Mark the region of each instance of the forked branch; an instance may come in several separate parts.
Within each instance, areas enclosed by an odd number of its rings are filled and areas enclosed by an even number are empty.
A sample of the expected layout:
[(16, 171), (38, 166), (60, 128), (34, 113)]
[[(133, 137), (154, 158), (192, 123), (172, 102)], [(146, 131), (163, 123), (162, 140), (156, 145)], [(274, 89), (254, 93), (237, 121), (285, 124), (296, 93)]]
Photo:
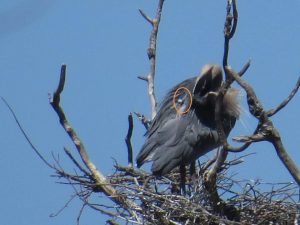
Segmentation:
[(66, 77), (66, 65), (62, 65), (61, 69), (60, 80), (57, 88), (53, 95), (53, 99), (50, 99), (50, 103), (53, 108), (57, 114), (60, 122), (62, 126), (69, 136), (73, 142), (84, 164), (87, 168), (91, 174), (91, 176), (95, 185), (95, 189), (102, 192), (113, 201), (117, 204), (122, 206), (127, 209), (130, 214), (138, 220), (136, 213), (130, 209), (136, 210), (140, 207), (133, 202), (129, 200), (124, 196), (118, 193), (115, 188), (111, 185), (109, 180), (97, 169), (93, 162), (89, 159), (88, 153), (79, 137), (68, 121), (66, 117), (62, 107), (60, 105), (60, 96), (64, 88), (65, 81)]
[[(230, 68), (226, 68), (228, 75), (232, 77), (247, 93), (247, 100), (249, 108), (250, 113), (258, 120), (258, 125), (257, 132), (253, 135), (249, 137), (243, 136), (236, 140), (249, 143), (250, 142), (268, 141), (273, 145), (276, 151), (278, 156), (289, 172), (297, 183), (300, 186), (300, 173), (296, 165), (293, 161), (289, 156), (282, 143), (280, 135), (270, 119), (269, 116), (274, 115), (274, 113), (269, 114), (267, 111), (265, 111), (261, 103), (257, 97), (252, 87), (245, 81), (241, 79), (239, 75)], [(299, 78), (297, 84), (293, 90), (288, 98), (274, 110), (274, 112), (278, 111), (288, 103), (290, 99), (294, 96), (298, 89), (299, 85)]]
[(148, 87), (148, 93), (150, 101), (151, 111), (151, 120), (154, 118), (157, 112), (157, 102), (155, 94), (155, 88), (154, 83), (156, 68), (156, 52), (157, 38), (159, 27), (164, 1), (165, 0), (159, 0), (159, 3), (157, 9), (156, 15), (154, 19), (152, 19), (148, 16), (141, 10), (139, 10), (144, 19), (150, 23), (152, 27), (151, 35), (150, 36), (149, 47), (147, 52), (150, 63), (150, 69), (148, 75), (145, 77), (137, 77), (140, 79), (147, 81)]

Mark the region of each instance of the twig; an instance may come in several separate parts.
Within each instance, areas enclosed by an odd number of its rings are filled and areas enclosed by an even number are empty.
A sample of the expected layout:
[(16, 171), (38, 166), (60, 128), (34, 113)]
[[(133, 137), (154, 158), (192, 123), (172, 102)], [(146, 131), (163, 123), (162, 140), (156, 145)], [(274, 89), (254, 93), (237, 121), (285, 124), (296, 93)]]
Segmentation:
[(243, 76), (248, 69), (249, 69), (251, 62), (251, 60), (249, 60), (243, 67), (238, 74), (240, 75), (238, 76)]
[(150, 99), (151, 111), (151, 118), (152, 120), (155, 116), (157, 112), (157, 101), (155, 96), (154, 85), (155, 74), (156, 66), (156, 51), (157, 37), (159, 25), (161, 17), (161, 14), (163, 6), (164, 0), (160, 0), (157, 9), (156, 16), (153, 20), (148, 16), (141, 10), (139, 10), (144, 19), (152, 25), (152, 31), (151, 31), (149, 47), (147, 52), (150, 63), (150, 69), (149, 74), (145, 77), (138, 77), (141, 79), (147, 81), (148, 85), (148, 94)]
[[(253, 142), (247, 142), (245, 143), (241, 146), (237, 147), (229, 146), (229, 144), (226, 150), (230, 152), (239, 152), (243, 151), (248, 148), (251, 144)], [(259, 129), (259, 123), (258, 125), (254, 132), (253, 131), (253, 135), (257, 134), (257, 133)], [(240, 142), (239, 139), (240, 137), (238, 136), (236, 137), (234, 137), (233, 140), (239, 142)]]
[(107, 220), (106, 223), (109, 225), (120, 225), (118, 223), (113, 220), (109, 219), (111, 220)]
[(150, 123), (150, 121), (145, 117), (146, 116), (142, 114), (137, 112), (134, 112), (134, 113), (138, 118), (144, 126), (146, 129), (147, 130), (148, 130)]
[(84, 209), (86, 206), (86, 204), (84, 203), (81, 208), (78, 214), (77, 219), (77, 225), (80, 225), (80, 219), (84, 210)]
[(79, 162), (75, 159), (70, 151), (66, 148), (64, 148), (64, 150), (67, 155), (72, 161), (76, 166), (78, 168), (82, 171), (85, 175), (90, 177), (90, 173), (84, 168), (81, 166)]
[(26, 140), (29, 144), (30, 146), (38, 156), (48, 167), (53, 169), (54, 168), (43, 156), (35, 146), (30, 139), (23, 128), (16, 115), (14, 111), (7, 101), (6, 102), (5, 98), (1, 97), (2, 100), (9, 110), (14, 118), (19, 128)]
[(132, 148), (131, 139), (133, 131), (133, 117), (131, 112), (128, 116), (128, 121), (129, 125), (127, 134), (125, 140), (127, 146), (128, 154), (128, 162), (129, 166), (132, 166), (133, 164), (133, 152)]
[(297, 92), (299, 88), (300, 84), (300, 77), (299, 77), (297, 82), (294, 88), (286, 99), (278, 106), (274, 109), (270, 110), (267, 112), (267, 116), (270, 117), (277, 113), (278, 112), (283, 108), (290, 102)]
[(68, 206), (77, 196), (78, 195), (75, 194), (71, 195), (70, 199), (66, 202), (64, 206), (55, 213), (52, 213), (48, 216), (52, 217), (55, 217), (59, 215), (62, 211), (68, 207)]

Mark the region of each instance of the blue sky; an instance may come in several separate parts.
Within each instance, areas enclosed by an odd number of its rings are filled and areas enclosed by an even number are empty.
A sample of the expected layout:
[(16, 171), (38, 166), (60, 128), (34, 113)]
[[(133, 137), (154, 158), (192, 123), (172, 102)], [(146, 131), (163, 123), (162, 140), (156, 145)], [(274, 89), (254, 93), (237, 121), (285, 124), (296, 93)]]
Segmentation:
[[(0, 13), (0, 94), (10, 103), (31, 139), (44, 155), (51, 161), (51, 153), (60, 154), (61, 163), (72, 171), (72, 166), (63, 153), (63, 146), (74, 150), (72, 144), (60, 126), (56, 115), (48, 103), (48, 93), (52, 93), (58, 82), (61, 63), (67, 63), (67, 81), (62, 97), (62, 105), (71, 123), (82, 139), (91, 157), (99, 169), (106, 174), (112, 173), (113, 158), (123, 165), (127, 163), (126, 147), (123, 141), (127, 131), (127, 116), (129, 112), (136, 111), (149, 115), (150, 110), (145, 83), (135, 77), (147, 74), (149, 66), (146, 51), (151, 27), (139, 16), (138, 9), (142, 9), (150, 15), (154, 15), (157, 1), (143, 0), (120, 1), (36, 0), (2, 0)], [(289, 93), (295, 84), (300, 73), (299, 57), (300, 53), (300, 1), (292, 0), (287, 4), (283, 1), (252, 1), (238, 1), (240, 18), (236, 34), (232, 41), (229, 63), (238, 71), (248, 59), (252, 60), (251, 67), (244, 77), (254, 88), (263, 105), (269, 109), (280, 103)], [(54, 218), (48, 217), (63, 206), (73, 192), (71, 187), (57, 184), (55, 178), (49, 177), (53, 174), (37, 157), (26, 142), (6, 107), (2, 104), (0, 111), (1, 124), (0, 131), (1, 136), (0, 167), (2, 172), (1, 199), (1, 219), (3, 224), (22, 225), (33, 224), (75, 224), (81, 202), (75, 200), (58, 216)], [(168, 89), (177, 83), (198, 73), (205, 63), (221, 63), (223, 51), (223, 29), (226, 1), (213, 0), (209, 1), (174, 1), (165, 2), (158, 40), (156, 87), (158, 99), (162, 98)], [(252, 152), (256, 153), (246, 158), (244, 163), (231, 169), (230, 173), (238, 173), (237, 177), (245, 179), (262, 179), (267, 182), (289, 181), (293, 180), (277, 157), (274, 149), (267, 142), (254, 145), (243, 153), (229, 155), (233, 158)], [(285, 109), (272, 119), (282, 136), (283, 142), (291, 157), (300, 165), (298, 137), (300, 133), (299, 129), (300, 99), (299, 94)], [(257, 123), (246, 112), (231, 134), (250, 134)], [(136, 119), (133, 140), (135, 156), (144, 141), (144, 128)], [(82, 224), (103, 224), (106, 217), (88, 210), (82, 215)]]

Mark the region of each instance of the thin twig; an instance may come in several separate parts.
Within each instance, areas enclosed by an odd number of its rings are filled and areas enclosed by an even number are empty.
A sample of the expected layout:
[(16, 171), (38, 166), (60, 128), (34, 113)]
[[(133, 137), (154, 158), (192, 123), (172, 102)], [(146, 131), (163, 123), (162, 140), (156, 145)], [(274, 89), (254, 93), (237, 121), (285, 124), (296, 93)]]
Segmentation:
[(148, 15), (147, 16), (145, 12), (140, 9), (139, 10), (139, 11), (143, 18), (153, 26), (153, 21)]
[(86, 206), (85, 202), (81, 207), (80, 211), (79, 212), (76, 221), (77, 219), (77, 225), (80, 225), (80, 219), (84, 210), (84, 209)]
[(120, 225), (118, 223), (113, 220), (109, 219), (111, 220), (107, 220), (106, 223), (109, 225)]
[(268, 117), (270, 117), (277, 113), (278, 112), (282, 109), (290, 102), (297, 92), (300, 86), (300, 77), (299, 77), (297, 82), (294, 88), (286, 99), (278, 106), (274, 109), (268, 111), (267, 113)]
[(90, 177), (90, 173), (84, 168), (81, 166), (79, 162), (75, 159), (70, 151), (66, 148), (64, 148), (64, 150), (67, 155), (72, 161), (76, 166), (78, 168), (82, 171), (85, 175)]
[(62, 211), (68, 207), (68, 206), (77, 196), (78, 195), (75, 194), (71, 195), (70, 199), (66, 202), (64, 206), (55, 213), (52, 213), (48, 216), (52, 217), (55, 217), (59, 215)]
[(2, 100), (9, 110), (14, 118), (21, 132), (30, 146), (38, 156), (48, 167), (53, 169), (54, 168), (44, 157), (40, 152), (35, 146), (30, 139), (23, 128), (16, 115), (14, 111), (5, 98), (1, 97)]

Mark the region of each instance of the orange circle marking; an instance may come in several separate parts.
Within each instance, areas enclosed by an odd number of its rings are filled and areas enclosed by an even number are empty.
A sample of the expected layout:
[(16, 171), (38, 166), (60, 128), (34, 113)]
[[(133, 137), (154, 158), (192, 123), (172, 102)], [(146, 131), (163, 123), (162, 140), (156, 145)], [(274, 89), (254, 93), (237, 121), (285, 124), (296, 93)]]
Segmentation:
[[(177, 113), (182, 114), (187, 114), (185, 113), (189, 112), (190, 109), (192, 104), (192, 95), (191, 93), (186, 87), (182, 86), (178, 88), (175, 92), (173, 96), (173, 106), (175, 109)], [(176, 97), (177, 93), (181, 90), (182, 90), (187, 93), (188, 93), (189, 97), (190, 97), (190, 101), (189, 104), (187, 108), (184, 112), (181, 112), (180, 109), (177, 108), (176, 103)]]

